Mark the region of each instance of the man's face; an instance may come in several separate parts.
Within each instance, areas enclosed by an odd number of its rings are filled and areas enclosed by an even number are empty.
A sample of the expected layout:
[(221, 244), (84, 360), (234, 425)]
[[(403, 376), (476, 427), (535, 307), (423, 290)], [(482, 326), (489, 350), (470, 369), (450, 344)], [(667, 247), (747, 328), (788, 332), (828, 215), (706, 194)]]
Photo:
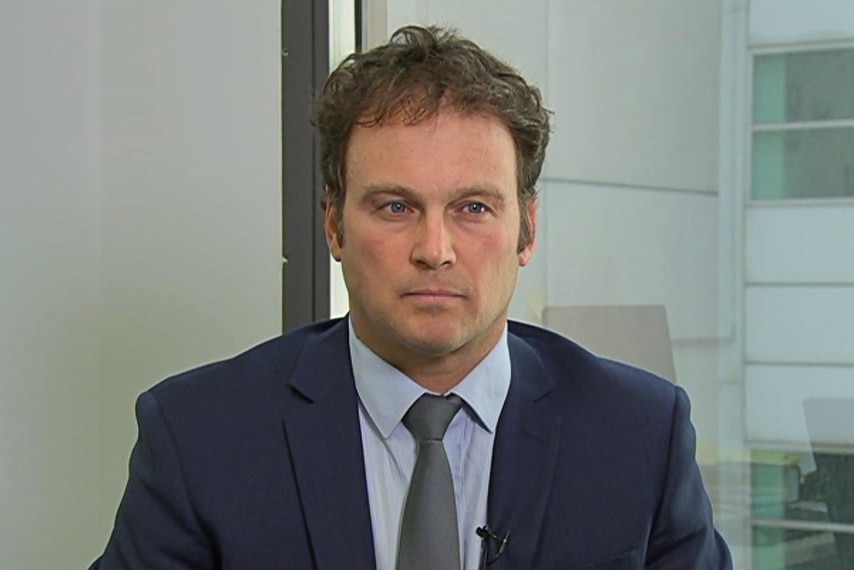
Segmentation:
[[(498, 119), (481, 115), (467, 116), (445, 109), (432, 119), (408, 126), (398, 121), (367, 128), (357, 126), (351, 134), (346, 163), (346, 196), (343, 209), (343, 239), (339, 239), (338, 214), (330, 207), (326, 214), (326, 232), (332, 255), (341, 262), (348, 290), (352, 322), (358, 337), (378, 354), (402, 370), (454, 356), (473, 367), (493, 347), (502, 334), (519, 267), (527, 264), (533, 251), (533, 243), (518, 253), (520, 218), (517, 192), (515, 147), (510, 132)], [(535, 223), (536, 210), (532, 203), (529, 214)]]

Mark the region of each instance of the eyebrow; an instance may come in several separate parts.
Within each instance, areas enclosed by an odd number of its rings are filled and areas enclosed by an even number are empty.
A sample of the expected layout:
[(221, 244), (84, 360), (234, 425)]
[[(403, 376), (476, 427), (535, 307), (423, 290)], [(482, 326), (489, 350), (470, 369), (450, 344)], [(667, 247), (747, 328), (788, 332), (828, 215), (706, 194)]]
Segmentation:
[(415, 199), (417, 193), (411, 188), (396, 184), (371, 184), (365, 187), (365, 191), (363, 195), (363, 200), (368, 200), (380, 194), (393, 194), (408, 199)]
[[(395, 195), (410, 201), (419, 201), (419, 194), (413, 188), (397, 184), (371, 184), (366, 187), (363, 199), (368, 200), (380, 194), (390, 194)], [(487, 197), (497, 204), (502, 205), (505, 200), (504, 194), (497, 188), (490, 186), (469, 186), (454, 190), (449, 201), (454, 202), (465, 198), (482, 197)]]

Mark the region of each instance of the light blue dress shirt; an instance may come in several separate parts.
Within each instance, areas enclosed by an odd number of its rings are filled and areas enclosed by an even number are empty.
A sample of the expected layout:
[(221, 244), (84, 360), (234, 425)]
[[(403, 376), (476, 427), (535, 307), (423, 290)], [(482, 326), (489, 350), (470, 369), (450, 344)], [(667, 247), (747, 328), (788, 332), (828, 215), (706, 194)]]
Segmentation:
[[(417, 443), (401, 421), (408, 409), (426, 390), (400, 371), (383, 360), (357, 338), (350, 323), (349, 347), (356, 387), (360, 402), (359, 414), (376, 559), (378, 570), (395, 570), (403, 508), (417, 454)], [(475, 530), (486, 523), (487, 501), (495, 429), (509, 389), (511, 372), (506, 330), (499, 342), (463, 381), (450, 391), (464, 400), (465, 405), (450, 424), (444, 442), (454, 480), (463, 570), (478, 570), (481, 540)]]

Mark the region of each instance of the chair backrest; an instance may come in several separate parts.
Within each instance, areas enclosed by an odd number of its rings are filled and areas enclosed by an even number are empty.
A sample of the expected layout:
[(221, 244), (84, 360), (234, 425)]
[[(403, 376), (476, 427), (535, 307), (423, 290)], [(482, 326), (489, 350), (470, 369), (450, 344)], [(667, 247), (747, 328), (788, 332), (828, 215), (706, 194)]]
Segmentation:
[(594, 353), (648, 370), (676, 383), (676, 374), (666, 312), (664, 305), (599, 305), (595, 306), (547, 306), (543, 312), (543, 323), (545, 327), (567, 336)]

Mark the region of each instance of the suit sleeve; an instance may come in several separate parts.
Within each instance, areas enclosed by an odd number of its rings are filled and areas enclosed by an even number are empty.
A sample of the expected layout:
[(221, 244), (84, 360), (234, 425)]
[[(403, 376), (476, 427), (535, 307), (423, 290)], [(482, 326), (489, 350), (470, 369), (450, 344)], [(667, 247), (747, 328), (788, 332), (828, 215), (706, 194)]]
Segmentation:
[(727, 546), (713, 526), (712, 508), (701, 477), (695, 457), (696, 441), (695, 432), (690, 420), (690, 403), (683, 388), (674, 386), (676, 394), (672, 422), (667, 477), (662, 501), (654, 523), (647, 553), (646, 568), (650, 570), (678, 569), (689, 570), (732, 570), (732, 562)]
[(136, 406), (138, 437), (131, 456), (129, 478), (116, 518), (113, 531), (103, 555), (89, 570), (149, 570), (163, 568), (182, 570), (207, 570), (216, 568), (209, 543), (195, 514), (188, 495), (179, 455), (165, 418), (154, 395), (146, 392), (138, 400)]

